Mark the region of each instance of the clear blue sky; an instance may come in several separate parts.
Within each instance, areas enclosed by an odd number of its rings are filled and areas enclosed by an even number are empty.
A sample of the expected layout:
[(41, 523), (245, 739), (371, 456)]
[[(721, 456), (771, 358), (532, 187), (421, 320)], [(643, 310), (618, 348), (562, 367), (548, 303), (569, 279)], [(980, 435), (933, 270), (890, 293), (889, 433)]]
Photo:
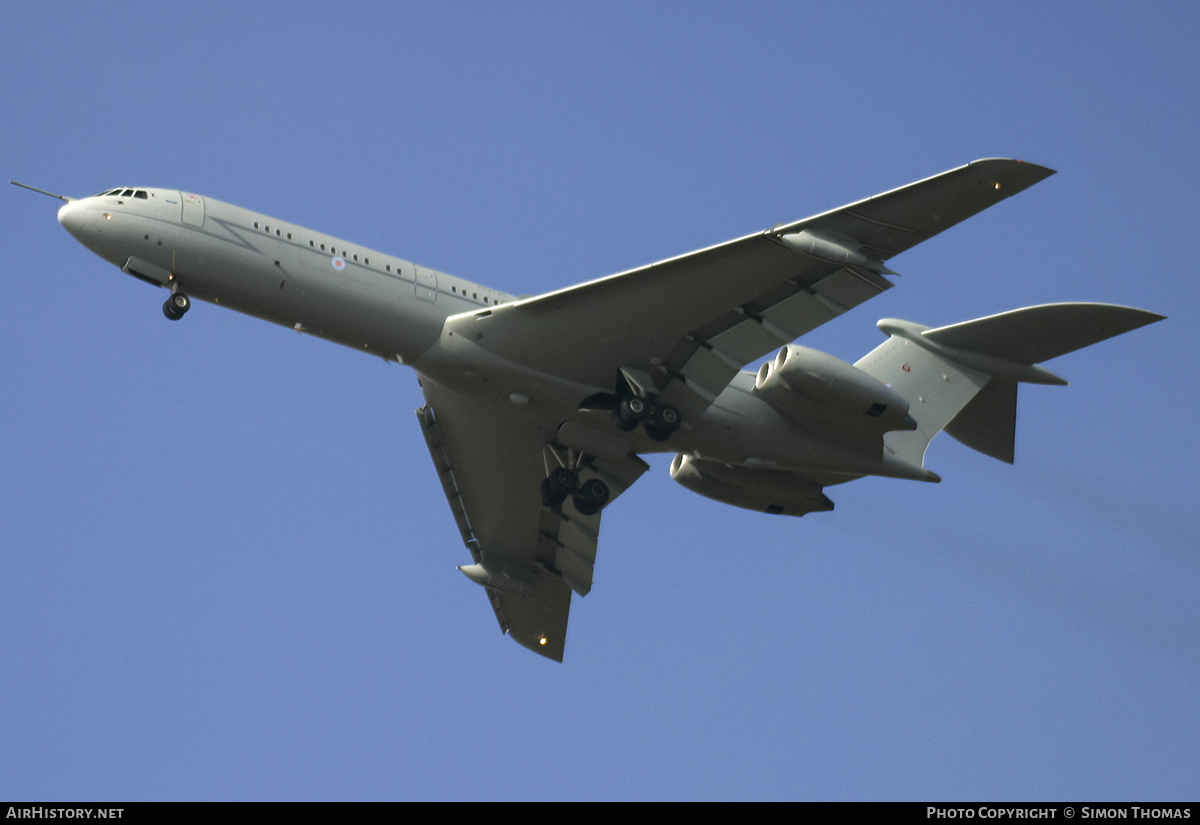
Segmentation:
[(403, 368), (203, 304), (177, 325), (161, 317), (163, 295), (99, 260), (60, 229), (53, 200), (6, 185), (0, 203), (6, 238), (0, 309), (0, 799), (448, 799), (783, 798), (806, 799), (1195, 799), (1200, 789), (1200, 549), (1197, 540), (1197, 221), (1200, 216), (1200, 7), (1193, 3), (747, 3), (306, 3), (104, 4), (8, 2), (0, 5), (0, 142), (4, 177), (79, 196), (121, 185), (179, 187), (250, 207), (517, 294), (548, 291), (803, 217), (986, 156), (1016, 156), (1059, 169), (1057, 176), (892, 261), (899, 287), (805, 339), (851, 362), (882, 340), (873, 322), (886, 315), (936, 325), (1050, 300), (1111, 301), (1167, 313), (1169, 320), (1050, 363), (1072, 386), (1023, 389), (1015, 466), (1001, 465), (942, 436), (927, 456), (942, 485), (871, 479), (828, 490), (838, 509), (798, 520), (754, 514), (698, 498), (669, 480), (666, 457), (606, 514), (593, 593), (574, 604), (565, 664), (547, 662), (501, 637), (483, 593), (453, 568), (467, 561), (412, 413), (422, 402), (413, 374)]

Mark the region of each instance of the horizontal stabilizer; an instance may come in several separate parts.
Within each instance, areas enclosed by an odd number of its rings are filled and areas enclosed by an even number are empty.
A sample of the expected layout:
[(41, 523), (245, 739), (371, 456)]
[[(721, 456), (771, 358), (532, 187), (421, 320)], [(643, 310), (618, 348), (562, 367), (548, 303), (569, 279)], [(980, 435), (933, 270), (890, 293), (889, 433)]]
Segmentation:
[(1161, 315), (1143, 310), (1124, 306), (1095, 303), (1057, 303), (1024, 308), (925, 331), (921, 337), (949, 348), (988, 355), (1027, 365), (1037, 364), (1163, 319)]
[(1037, 364), (1162, 319), (1162, 315), (1134, 308), (1099, 303), (1063, 303), (1029, 307), (934, 329), (898, 319), (883, 319), (877, 324), (890, 338), (854, 365), (891, 388), (909, 403), (909, 413), (917, 423), (915, 431), (890, 431), (883, 436), (886, 451), (921, 468), (929, 442), (943, 429), (970, 448), (1010, 463), (1014, 457), (1017, 383), (1066, 384), (1064, 380)]

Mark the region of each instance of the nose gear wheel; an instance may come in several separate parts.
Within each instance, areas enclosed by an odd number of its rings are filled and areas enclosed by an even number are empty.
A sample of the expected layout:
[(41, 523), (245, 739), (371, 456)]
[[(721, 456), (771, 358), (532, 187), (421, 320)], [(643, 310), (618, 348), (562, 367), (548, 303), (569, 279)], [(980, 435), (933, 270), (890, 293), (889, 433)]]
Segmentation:
[(191, 304), (190, 300), (187, 295), (180, 292), (174, 292), (162, 306), (164, 316), (171, 320), (180, 320), (190, 308)]

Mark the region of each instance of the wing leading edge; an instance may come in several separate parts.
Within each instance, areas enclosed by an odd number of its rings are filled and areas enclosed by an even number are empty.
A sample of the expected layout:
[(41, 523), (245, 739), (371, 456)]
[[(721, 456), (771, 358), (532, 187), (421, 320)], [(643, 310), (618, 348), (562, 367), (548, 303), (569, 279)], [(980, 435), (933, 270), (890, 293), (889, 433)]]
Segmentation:
[(482, 339), (484, 349), (529, 368), (606, 390), (620, 368), (631, 368), (650, 374), (664, 403), (674, 404), (687, 418), (699, 415), (742, 367), (891, 287), (884, 261), (1053, 174), (1053, 170), (1016, 160), (986, 159), (793, 223), (781, 225), (725, 243), (584, 284), (449, 319), (445, 330)]

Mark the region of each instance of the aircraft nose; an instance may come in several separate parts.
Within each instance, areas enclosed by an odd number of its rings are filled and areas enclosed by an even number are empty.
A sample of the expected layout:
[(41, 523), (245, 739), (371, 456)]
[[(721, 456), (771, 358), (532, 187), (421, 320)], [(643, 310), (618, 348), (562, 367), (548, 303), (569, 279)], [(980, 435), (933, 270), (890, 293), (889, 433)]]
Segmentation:
[(74, 236), (78, 237), (83, 225), (84, 215), (84, 207), (79, 201), (71, 201), (63, 205), (58, 211), (57, 216), (60, 223), (66, 230)]

